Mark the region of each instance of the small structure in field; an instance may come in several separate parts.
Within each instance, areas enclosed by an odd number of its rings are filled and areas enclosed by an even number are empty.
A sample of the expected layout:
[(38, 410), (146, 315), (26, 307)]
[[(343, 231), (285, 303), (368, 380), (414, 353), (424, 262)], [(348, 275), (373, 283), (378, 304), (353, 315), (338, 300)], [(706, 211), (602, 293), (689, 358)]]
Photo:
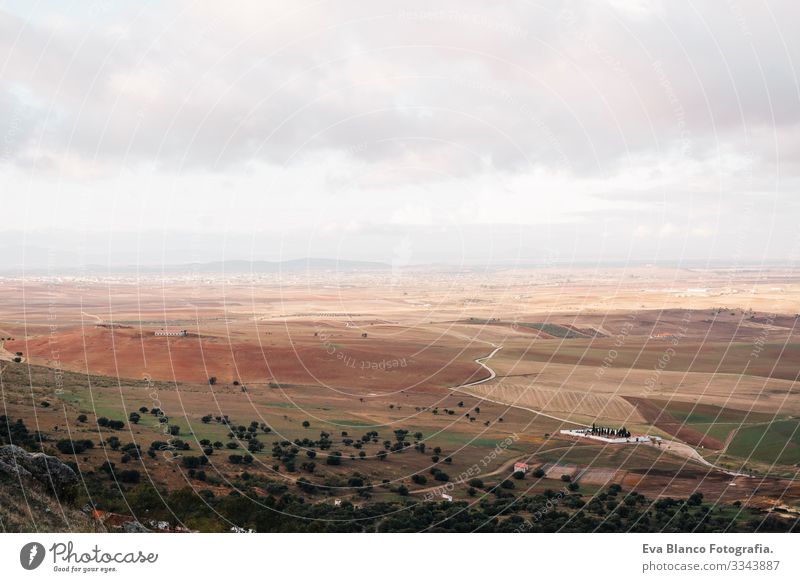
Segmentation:
[(523, 462), (516, 462), (514, 465), (514, 470), (515, 474), (517, 472), (526, 473), (528, 472), (530, 468), (528, 464)]
[(658, 436), (639, 434), (632, 434), (624, 428), (618, 429), (611, 429), (604, 427), (597, 427), (593, 425), (591, 428), (579, 429), (568, 429), (560, 430), (560, 434), (570, 436), (590, 439), (613, 444), (638, 443), (659, 443), (662, 439)]
[(184, 337), (188, 336), (188, 331), (185, 329), (181, 329), (163, 328), (154, 332), (154, 335), (158, 337)]

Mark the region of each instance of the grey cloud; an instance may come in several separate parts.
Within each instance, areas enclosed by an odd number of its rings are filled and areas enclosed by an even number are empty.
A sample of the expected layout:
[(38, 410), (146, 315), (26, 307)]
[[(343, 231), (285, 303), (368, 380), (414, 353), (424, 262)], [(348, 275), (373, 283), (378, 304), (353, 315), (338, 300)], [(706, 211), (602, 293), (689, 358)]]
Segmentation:
[[(402, 148), (358, 147), (388, 139), (423, 136), (441, 140), (437, 147), (462, 158), (460, 172), (474, 167), (474, 155), (488, 156), (497, 167), (512, 168), (559, 164), (576, 173), (613, 171), (630, 153), (665, 150), (684, 137), (700, 148), (707, 140), (732, 139), (744, 133), (798, 121), (797, 85), (792, 70), (797, 40), (779, 25), (795, 21), (798, 10), (792, 2), (771, 3), (771, 13), (742, 4), (740, 13), (712, 2), (670, 3), (649, 17), (631, 17), (595, 3), (534, 5), (517, 1), (501, 7), (486, 2), (446, 3), (434, 11), (424, 3), (340, 3), (292, 12), (272, 5), (238, 15), (236, 10), (183, 9), (175, 21), (135, 15), (137, 26), (116, 35), (115, 26), (88, 30), (28, 23), (7, 14), (1, 20), (9, 62), (2, 84), (22, 84), (59, 114), (48, 119), (46, 147), (70, 148), (80, 155), (174, 163), (226, 166), (255, 157), (282, 164), (295, 149), (340, 148), (368, 161), (402, 155)], [(124, 12), (113, 25), (126, 28)]]

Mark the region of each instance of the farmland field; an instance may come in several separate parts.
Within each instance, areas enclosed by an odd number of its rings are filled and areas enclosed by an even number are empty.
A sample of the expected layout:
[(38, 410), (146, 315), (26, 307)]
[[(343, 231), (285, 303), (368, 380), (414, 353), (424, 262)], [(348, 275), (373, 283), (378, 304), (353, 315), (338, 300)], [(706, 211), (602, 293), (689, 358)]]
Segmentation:
[(757, 460), (765, 463), (783, 465), (797, 465), (800, 461), (800, 421), (793, 419), (789, 420), (782, 420), (751, 426), (746, 426), (739, 429), (728, 448), (728, 453), (737, 456)]
[[(589, 498), (615, 483), (652, 498), (689, 496), (698, 491), (714, 502), (763, 507), (771, 501), (793, 507), (800, 504), (800, 485), (790, 477), (800, 459), (793, 380), (799, 356), (794, 315), (765, 318), (758, 293), (746, 304), (743, 297), (638, 297), (609, 272), (603, 281), (574, 274), (557, 290), (542, 281), (560, 280), (558, 273), (522, 272), (495, 273), (492, 288), (484, 278), (462, 278), (455, 293), (451, 282), (414, 274), (376, 303), (372, 277), (351, 274), (347, 286), (322, 274), (313, 284), (292, 285), (276, 280), (226, 282), (223, 288), (199, 288), (180, 278), (167, 287), (117, 279), (107, 284), (0, 280), (0, 335), (3, 345), (0, 379), (6, 423), (22, 422), (30, 434), (39, 434), (45, 451), (70, 461), (86, 481), (80, 500), (99, 499), (113, 512), (129, 511), (120, 500), (141, 495), (142, 482), (169, 492), (188, 487), (218, 496), (241, 490), (255, 499), (271, 495), (302, 495), (305, 502), (321, 507), (336, 500), (362, 505), (442, 500), (442, 485), (454, 499), (475, 505), (487, 496), (542, 495), (570, 479), (572, 489)], [(636, 445), (601, 444), (563, 435), (559, 431), (595, 425), (650, 436), (652, 441)], [(188, 330), (182, 337), (155, 336), (155, 330), (178, 324)], [(541, 477), (512, 476), (514, 463), (524, 463)], [(64, 458), (73, 441), (92, 445)], [(790, 309), (793, 290), (772, 306)], [(656, 282), (675, 273), (642, 272)], [(682, 273), (688, 287), (694, 274)], [(202, 519), (194, 527), (212, 528)]]

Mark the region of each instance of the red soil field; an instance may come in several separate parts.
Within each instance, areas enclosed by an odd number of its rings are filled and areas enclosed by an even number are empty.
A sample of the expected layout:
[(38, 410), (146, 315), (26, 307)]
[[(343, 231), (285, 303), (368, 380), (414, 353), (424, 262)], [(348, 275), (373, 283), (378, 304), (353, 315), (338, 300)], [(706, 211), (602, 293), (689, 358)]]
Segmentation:
[(64, 369), (116, 377), (140, 379), (146, 375), (156, 380), (205, 383), (212, 375), (221, 383), (239, 382), (252, 385), (274, 382), (282, 384), (325, 385), (340, 388), (352, 394), (364, 394), (413, 388), (441, 388), (479, 379), (488, 374), (472, 360), (486, 354), (480, 347), (465, 349), (440, 342), (425, 346), (416, 342), (374, 338), (338, 339), (326, 343), (311, 336), (301, 344), (295, 341), (262, 346), (255, 340), (190, 334), (186, 337), (158, 337), (134, 328), (109, 328), (91, 326), (50, 335), (36, 336), (5, 343), (9, 351), (23, 351), (31, 363), (53, 366), (56, 359)]

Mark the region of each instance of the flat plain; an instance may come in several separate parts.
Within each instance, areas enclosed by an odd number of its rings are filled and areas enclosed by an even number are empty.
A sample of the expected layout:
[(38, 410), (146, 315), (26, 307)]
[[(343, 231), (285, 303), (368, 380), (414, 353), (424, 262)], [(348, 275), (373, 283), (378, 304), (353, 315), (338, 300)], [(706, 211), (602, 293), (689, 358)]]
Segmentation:
[[(525, 490), (534, 492), (557, 487), (565, 474), (586, 493), (615, 482), (655, 498), (686, 496), (702, 491), (707, 501), (739, 502), (752, 507), (797, 507), (800, 502), (797, 374), (800, 369), (800, 273), (790, 270), (698, 270), (645, 267), (632, 269), (574, 269), (454, 270), (408, 269), (401, 275), (376, 272), (305, 272), (276, 275), (73, 276), (0, 279), (0, 357), (4, 414), (57, 439), (109, 439), (98, 418), (120, 419), (127, 424), (114, 435), (145, 450), (178, 436), (192, 451), (209, 450), (202, 486), (221, 492), (233, 486), (245, 471), (294, 485), (301, 479), (324, 484), (339, 498), (356, 498), (358, 487), (346, 484), (353, 471), (379, 486), (372, 494), (379, 499), (397, 499), (400, 486), (419, 499), (436, 492), (433, 481), (418, 478), (436, 468), (448, 473), (453, 497), (469, 499), (466, 475), (501, 481), (512, 473), (514, 461), (543, 469), (544, 478), (524, 480)], [(562, 436), (558, 430), (594, 424), (662, 437), (662, 444), (615, 445)], [(142, 462), (150, 479), (170, 489), (198, 485), (195, 473), (159, 454)], [(74, 457), (81, 471), (96, 471), (106, 461), (120, 462), (118, 450), (99, 446)], [(234, 456), (248, 454), (247, 426), (267, 446), (251, 448), (252, 462), (245, 467)], [(328, 441), (340, 460), (326, 464), (318, 439)], [(297, 446), (290, 459), (275, 453), (274, 442)], [(184, 336), (164, 337), (154, 333), (161, 329), (187, 330)]]

